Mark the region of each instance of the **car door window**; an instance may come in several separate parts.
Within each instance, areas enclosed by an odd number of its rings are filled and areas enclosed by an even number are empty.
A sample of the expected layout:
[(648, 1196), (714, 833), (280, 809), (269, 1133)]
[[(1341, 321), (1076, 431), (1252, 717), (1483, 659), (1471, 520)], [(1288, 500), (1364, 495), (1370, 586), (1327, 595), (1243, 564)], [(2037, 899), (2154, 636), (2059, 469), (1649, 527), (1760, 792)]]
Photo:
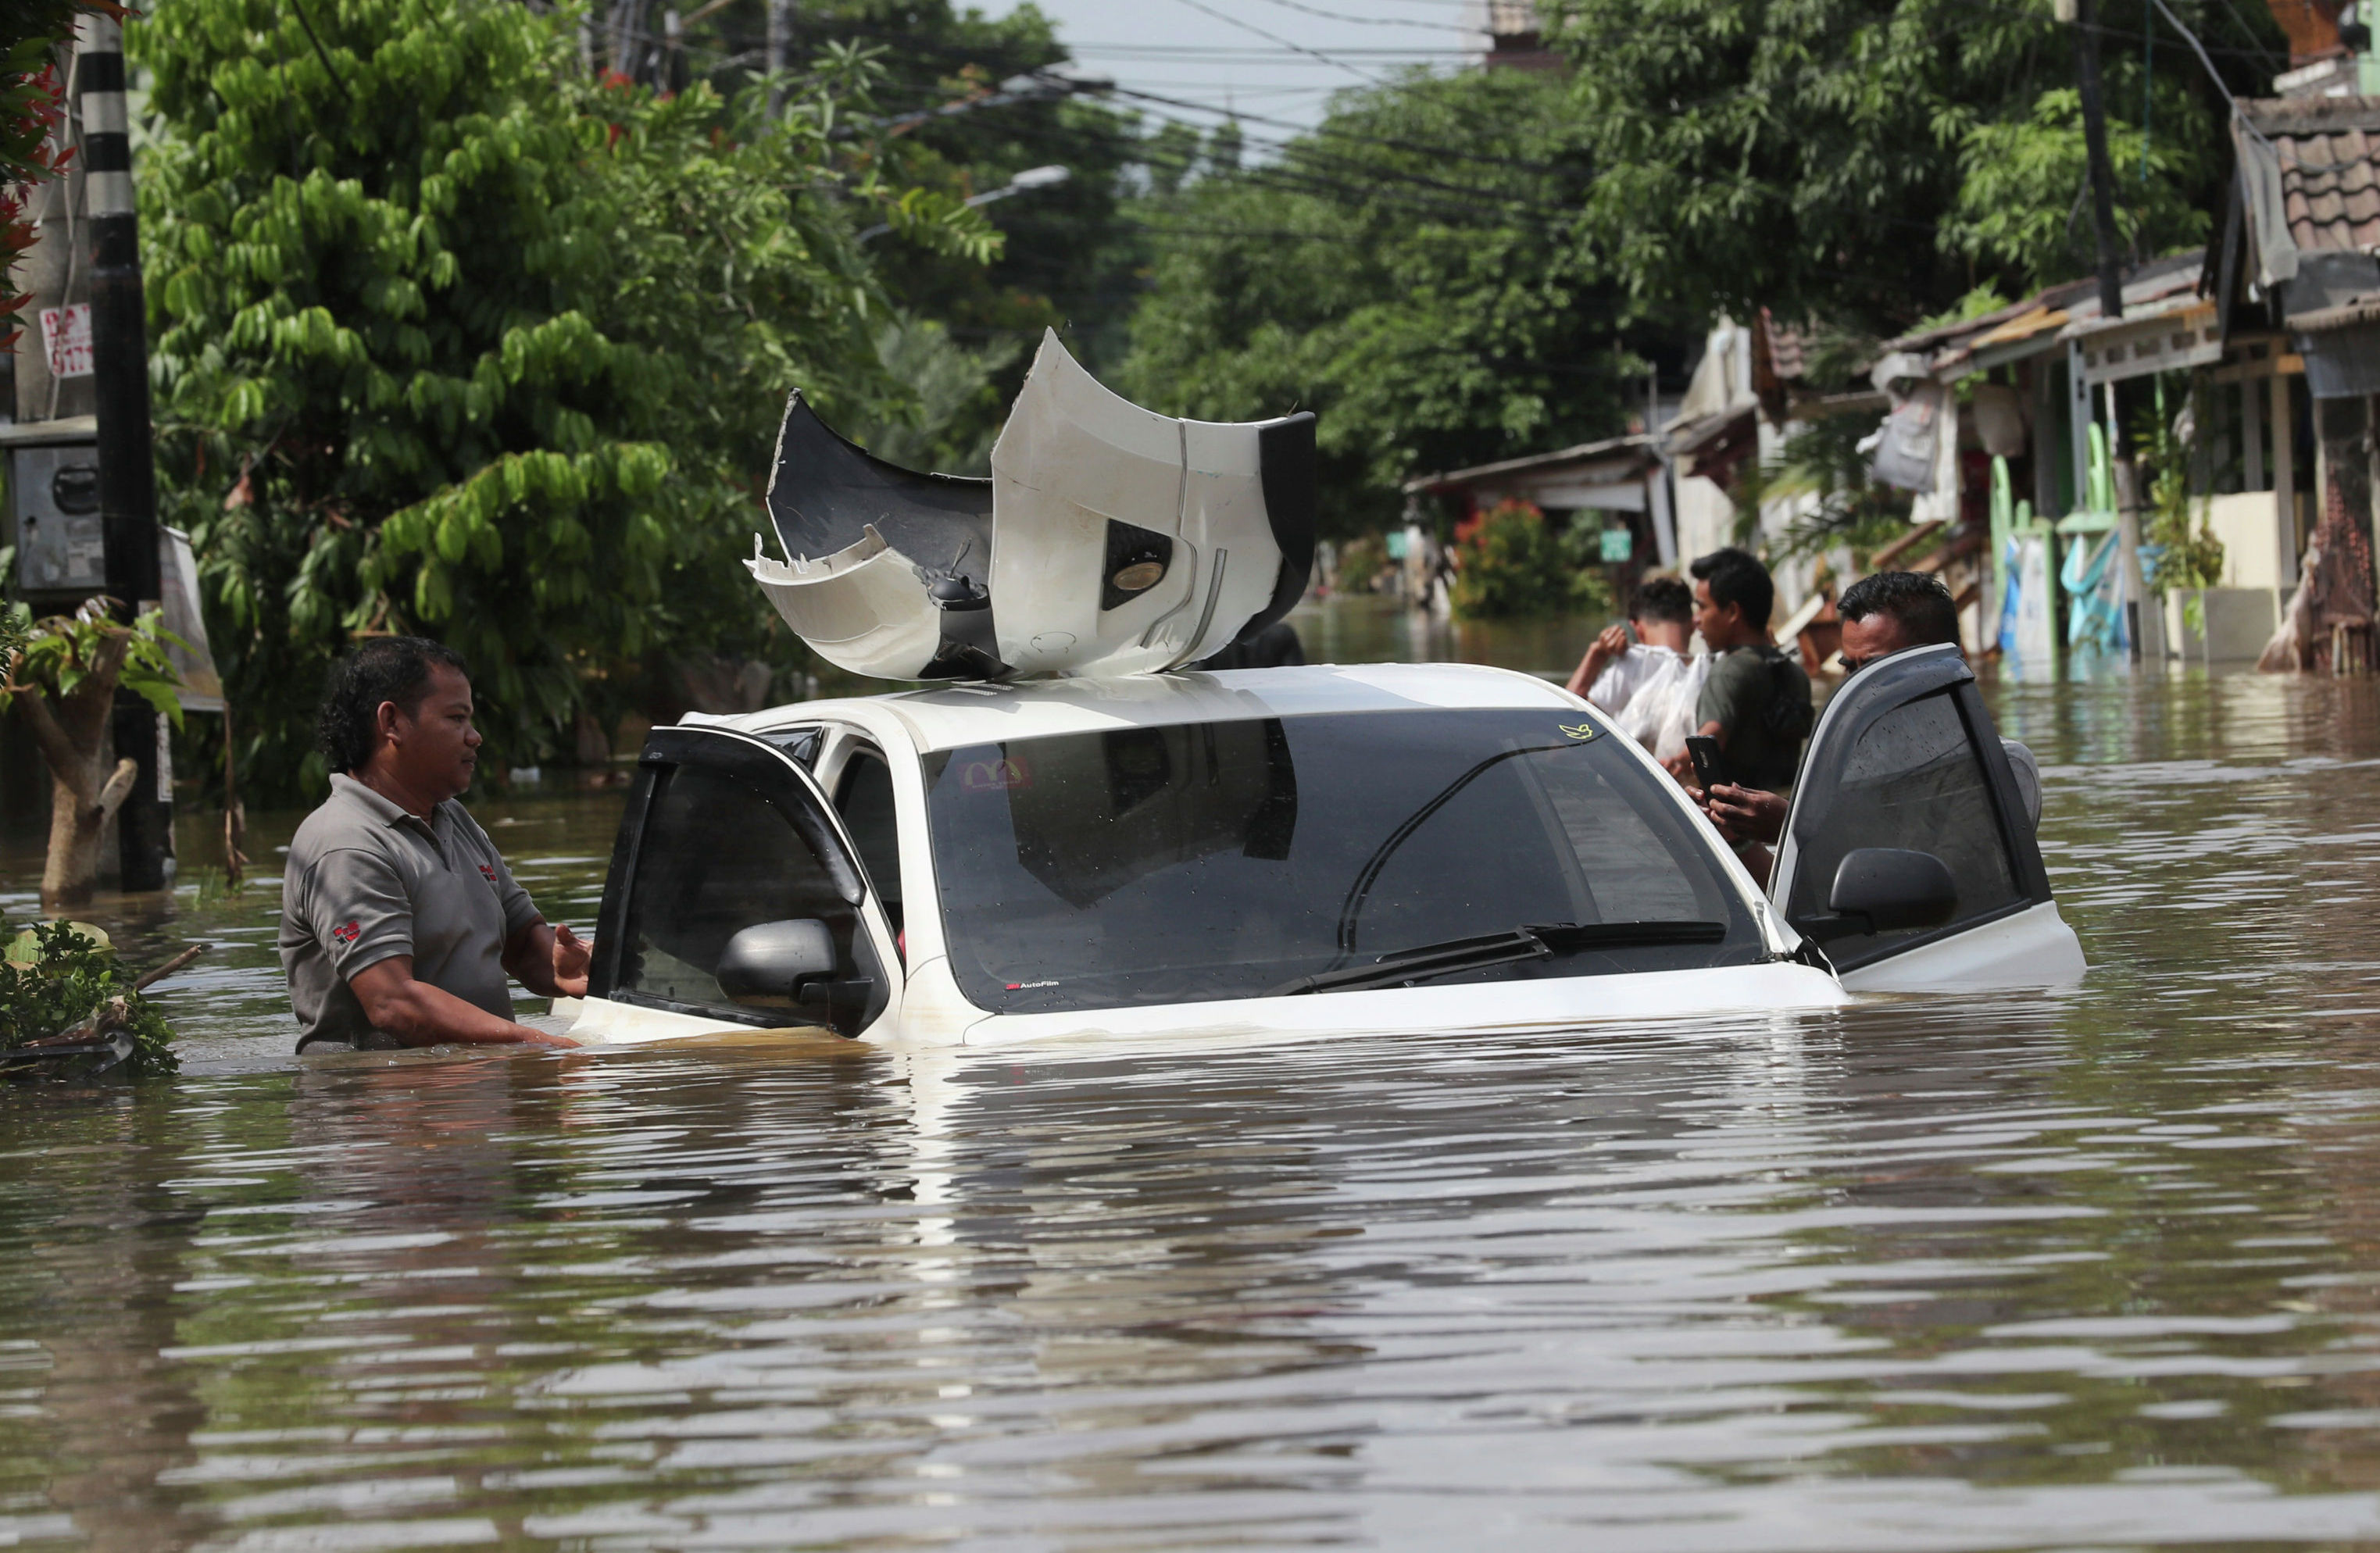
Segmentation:
[(739, 1006), (722, 991), (714, 973), (727, 942), (739, 930), (760, 923), (811, 918), (825, 922), (836, 945), (841, 976), (871, 977), (874, 959), (856, 915), (809, 843), (772, 799), (732, 774), (697, 765), (682, 765), (661, 771), (638, 838), (624, 926), (625, 945), (614, 996), (759, 1025), (833, 1023), (824, 1008), (802, 1016)]
[(887, 762), (873, 750), (856, 749), (845, 762), (836, 793), (835, 805), (892, 929), (897, 934), (903, 930), (901, 856), (892, 779)]
[(1844, 855), (1860, 847), (1899, 848), (1930, 853), (1948, 866), (1960, 895), (1955, 917), (1945, 927), (1829, 939), (1826, 952), (1839, 968), (1848, 969), (1905, 946), (2003, 913), (2027, 900), (1990, 783), (1954, 688), (1946, 688), (1887, 710), (1862, 729), (1835, 782), (1822, 794), (1805, 789), (1802, 798), (1813, 810), (1796, 817), (1794, 830), (1800, 851), (1785, 904), (1788, 920), (1800, 924), (1828, 917), (1832, 883)]

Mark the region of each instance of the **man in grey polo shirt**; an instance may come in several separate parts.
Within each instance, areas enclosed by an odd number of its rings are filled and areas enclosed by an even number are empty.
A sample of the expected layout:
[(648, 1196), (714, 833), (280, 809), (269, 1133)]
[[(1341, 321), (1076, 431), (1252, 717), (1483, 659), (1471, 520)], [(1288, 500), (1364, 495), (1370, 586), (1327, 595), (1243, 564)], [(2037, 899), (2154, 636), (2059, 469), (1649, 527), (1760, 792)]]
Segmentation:
[(376, 1049), (451, 1042), (566, 1047), (578, 1043), (519, 1025), (512, 1016), (507, 974), (540, 996), (584, 996), (590, 953), (567, 928), (549, 928), (483, 831), (455, 801), (471, 781), (481, 739), (472, 724), (473, 699), (465, 662), (454, 650), (419, 637), (369, 640), (335, 667), (320, 718), (320, 741), (333, 770), (331, 797), (298, 829), (285, 872), (280, 952), (301, 1029), (298, 1050), (324, 1041)]

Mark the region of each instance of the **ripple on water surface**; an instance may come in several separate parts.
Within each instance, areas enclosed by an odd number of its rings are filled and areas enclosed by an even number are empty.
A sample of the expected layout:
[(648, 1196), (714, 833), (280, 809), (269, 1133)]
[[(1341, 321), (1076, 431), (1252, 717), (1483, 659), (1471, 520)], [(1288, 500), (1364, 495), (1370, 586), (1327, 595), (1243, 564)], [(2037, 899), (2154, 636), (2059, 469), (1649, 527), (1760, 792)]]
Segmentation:
[[(571, 1059), (374, 1059), (296, 1070), (270, 958), (270, 892), (124, 929), (132, 941), (249, 933), (170, 995), (202, 1054), (179, 1084), (103, 1098), (15, 1094), (0, 1165), (0, 1535), (30, 1545), (227, 1548), (978, 1547), (1090, 1548), (1356, 1544), (1733, 1550), (2353, 1543), (2380, 1539), (2380, 1365), (2373, 1247), (2380, 1233), (2372, 847), (2380, 771), (2372, 686), (2241, 679), (1998, 688), (2000, 713), (2049, 770), (2046, 851), (2098, 969), (2069, 998), (1874, 1001), (1824, 1019), (1229, 1048), (928, 1058), (766, 1039)], [(589, 920), (609, 809), (555, 802), (484, 807), (550, 912)]]

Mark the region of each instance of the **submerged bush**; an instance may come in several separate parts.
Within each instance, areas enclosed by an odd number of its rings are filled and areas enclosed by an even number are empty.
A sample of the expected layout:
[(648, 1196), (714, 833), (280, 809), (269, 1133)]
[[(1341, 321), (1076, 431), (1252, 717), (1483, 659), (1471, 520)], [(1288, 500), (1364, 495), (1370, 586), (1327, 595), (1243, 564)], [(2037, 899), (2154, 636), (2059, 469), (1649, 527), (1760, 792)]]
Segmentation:
[(126, 1004), (121, 1023), (110, 1022), (131, 1035), (134, 1049), (122, 1069), (130, 1077), (169, 1075), (179, 1070), (170, 1046), (173, 1033), (164, 1019), (134, 989), (135, 976), (124, 967), (103, 932), (86, 924), (59, 920), (26, 928), (0, 953), (0, 1051), (12, 1050), (68, 1029), (119, 997)]

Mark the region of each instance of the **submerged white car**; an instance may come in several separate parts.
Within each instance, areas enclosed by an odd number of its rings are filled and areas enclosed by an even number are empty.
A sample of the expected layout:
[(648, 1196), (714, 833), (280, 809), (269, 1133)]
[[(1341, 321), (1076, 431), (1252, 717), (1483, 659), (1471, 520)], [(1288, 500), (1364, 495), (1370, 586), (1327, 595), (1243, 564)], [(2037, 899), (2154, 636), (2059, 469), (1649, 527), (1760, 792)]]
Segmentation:
[(641, 1042), (735, 1029), (815, 1027), (894, 1046), (973, 1046), (1088, 1035), (1205, 1036), (1572, 1026), (1589, 1021), (1828, 1008), (1864, 989), (2030, 988), (2076, 980), (2084, 959), (2057, 909), (2020, 792), (1967, 667), (1952, 649), (1931, 647), (1870, 666), (1833, 698), (1815, 728), (1769, 894), (1765, 897), (1682, 791), (1642, 749), (1574, 697), (1520, 673), (1454, 664), (1324, 666), (953, 686), (809, 703), (656, 730), (643, 752), (619, 833), (595, 941), (591, 985), (570, 1033), (587, 1041)]

